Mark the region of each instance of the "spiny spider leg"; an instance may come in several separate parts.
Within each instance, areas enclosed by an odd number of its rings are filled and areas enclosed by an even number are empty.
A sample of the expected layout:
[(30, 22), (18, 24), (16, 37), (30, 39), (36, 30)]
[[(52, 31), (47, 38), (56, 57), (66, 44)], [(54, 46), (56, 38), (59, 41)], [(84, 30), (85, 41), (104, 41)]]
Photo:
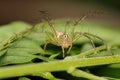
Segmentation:
[(75, 21), (74, 25), (73, 23), (72, 33), (71, 31), (72, 37), (73, 40), (75, 35), (74, 34), (76, 26), (87, 17), (87, 15), (83, 15), (79, 20)]
[(50, 39), (50, 40), (54, 41), (54, 37), (48, 32), (45, 32)]
[(69, 54), (72, 47), (72, 44), (71, 44), (67, 52), (67, 54)]
[(100, 13), (97, 11), (90, 11), (88, 12), (80, 18), (74, 22), (76, 23), (73, 24), (72, 33), (71, 31), (72, 37), (73, 40), (75, 35), (74, 34), (76, 26), (82, 21), (89, 16), (95, 14)]
[(87, 36), (89, 35), (83, 35), (89, 39), (91, 44), (92, 44), (93, 48), (95, 48), (95, 44), (91, 37)]
[(72, 41), (74, 42), (78, 40), (79, 38), (83, 36), (89, 39), (94, 49), (95, 47), (95, 46), (94, 42), (91, 37), (83, 32), (84, 33), (80, 32), (74, 32), (76, 33), (73, 33), (77, 35), (78, 33), (78, 37), (77, 37)]
[[(72, 44), (71, 44), (67, 51), (67, 54), (69, 54), (72, 47)], [(63, 59), (65, 56), (65, 51), (63, 47), (61, 45), (63, 55)]]
[(43, 15), (44, 19), (47, 21), (53, 32), (55, 37), (57, 37), (56, 29), (55, 29), (54, 25), (51, 21), (51, 19), (47, 11), (40, 11)]
[(73, 42), (74, 42), (79, 39), (79, 38), (83, 36), (87, 37), (90, 41), (93, 47), (94, 49), (95, 47), (95, 46), (94, 42), (90, 36), (94, 37), (100, 40), (104, 43), (102, 38), (92, 34), (84, 32), (83, 33), (81, 32), (76, 32), (73, 34), (79, 34), (79, 36), (74, 39)]
[(68, 34), (68, 26), (70, 22), (70, 20), (67, 20), (65, 26), (65, 34)]
[(101, 40), (104, 45), (104, 40), (100, 37), (93, 34), (87, 33), (85, 32), (86, 35), (89, 35), (98, 39)]
[(47, 40), (44, 46), (44, 51), (45, 51), (48, 44), (51, 43), (49, 40)]
[(48, 32), (45, 32), (50, 39), (46, 41), (45, 45), (44, 46), (44, 52), (46, 50), (47, 44), (48, 44), (55, 41), (53, 36)]
[(65, 56), (65, 51), (63, 47), (61, 45), (63, 55), (63, 59)]

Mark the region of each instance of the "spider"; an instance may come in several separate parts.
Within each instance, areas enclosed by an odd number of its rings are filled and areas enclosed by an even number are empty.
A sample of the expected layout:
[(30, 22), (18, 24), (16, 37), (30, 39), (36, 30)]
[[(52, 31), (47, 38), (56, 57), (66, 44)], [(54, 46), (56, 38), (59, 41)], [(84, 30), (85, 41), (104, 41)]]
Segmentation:
[(83, 36), (89, 39), (93, 47), (94, 49), (95, 47), (95, 46), (94, 42), (91, 37), (94, 37), (102, 41), (104, 40), (100, 37), (93, 34), (92, 34), (85, 32), (75, 32), (75, 29), (77, 25), (87, 17), (87, 15), (82, 16), (82, 17), (75, 21), (75, 23), (73, 25), (71, 33), (71, 38), (69, 34), (68, 36), (68, 30), (67, 32), (68, 28), (67, 30), (68, 26), (69, 23), (71, 22), (67, 21), (65, 27), (65, 32), (63, 33), (59, 31), (55, 28), (53, 23), (51, 22), (49, 17), (48, 16), (45, 12), (41, 11), (42, 14), (43, 12), (44, 16), (47, 16), (47, 17), (44, 18), (47, 20), (47, 21), (53, 33), (51, 35), (49, 32), (45, 32), (46, 34), (49, 38), (50, 39), (46, 40), (46, 42), (44, 46), (44, 52), (47, 46), (47, 44), (51, 43), (52, 44), (58, 46), (60, 46), (62, 49), (63, 57), (65, 57), (65, 50), (63, 49), (68, 49), (67, 52), (67, 54), (71, 52), (70, 51), (72, 47), (74, 42), (81, 38)]

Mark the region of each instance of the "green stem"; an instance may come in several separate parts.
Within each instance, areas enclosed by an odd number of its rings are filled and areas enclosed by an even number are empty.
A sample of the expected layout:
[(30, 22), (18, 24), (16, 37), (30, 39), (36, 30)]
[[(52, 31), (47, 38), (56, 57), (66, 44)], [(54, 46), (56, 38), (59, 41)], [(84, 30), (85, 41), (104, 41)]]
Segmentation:
[(93, 80), (107, 80), (107, 79), (100, 77), (94, 75), (81, 70), (73, 68), (72, 66), (70, 69), (69, 67), (69, 70), (67, 72), (74, 76), (79, 77), (88, 78), (86, 79)]
[(78, 54), (78, 55), (66, 57), (66, 59), (79, 58), (83, 58), (89, 55), (99, 51), (107, 49), (108, 51), (111, 47), (118, 46), (119, 48), (120, 44), (120, 43), (111, 43), (113, 44), (105, 45), (101, 46), (94, 49), (89, 50), (85, 52)]
[(79, 58), (86, 57), (87, 56), (101, 50), (106, 49), (107, 49), (107, 46), (105, 45), (98, 47), (94, 49), (89, 50), (78, 55), (75, 55)]
[(120, 63), (120, 55), (117, 55), (113, 56), (99, 57), (91, 58), (87, 58), (75, 59), (67, 60), (53, 61), (49, 62), (37, 63), (31, 64), (21, 65), (9, 67), (4, 67), (2, 68), (1, 66), (0, 71), (0, 79), (3, 78), (11, 77), (22, 76), (34, 73), (41, 72), (45, 72), (60, 71), (65, 71), (69, 69), (71, 67), (76, 67), (74, 68), (80, 67), (93, 66), (97, 65), (101, 65), (115, 63)]

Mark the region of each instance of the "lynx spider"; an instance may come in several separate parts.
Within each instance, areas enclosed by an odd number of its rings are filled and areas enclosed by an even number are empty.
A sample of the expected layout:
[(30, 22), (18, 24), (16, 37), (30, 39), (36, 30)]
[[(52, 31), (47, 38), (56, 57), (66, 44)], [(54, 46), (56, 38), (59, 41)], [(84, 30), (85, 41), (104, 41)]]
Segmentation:
[[(39, 11), (43, 14), (44, 14), (45, 19), (48, 23), (53, 32), (52, 36), (49, 32), (46, 32), (47, 35), (50, 39), (46, 41), (45, 45), (44, 46), (44, 51), (46, 48), (47, 44), (51, 43), (52, 44), (57, 46), (61, 46), (63, 55), (64, 58), (65, 56), (65, 49), (64, 51), (65, 47), (67, 49), (68, 47), (67, 55), (69, 53), (72, 47), (73, 43), (79, 39), (83, 36), (89, 39), (93, 47), (94, 49), (95, 47), (95, 46), (94, 42), (91, 37), (94, 37), (102, 41), (103, 43), (103, 39), (100, 37), (93, 34), (92, 34), (85, 32), (75, 32), (75, 29), (78, 24), (85, 19), (88, 15), (83, 15), (82, 17), (75, 21), (75, 23), (73, 25), (71, 33), (72, 36), (70, 37), (68, 34), (68, 29), (67, 31), (68, 27), (69, 21), (66, 22), (65, 28), (65, 32), (63, 33), (55, 29), (54, 25), (50, 20), (49, 16), (48, 15), (45, 11)], [(78, 35), (77, 37), (75, 36)]]

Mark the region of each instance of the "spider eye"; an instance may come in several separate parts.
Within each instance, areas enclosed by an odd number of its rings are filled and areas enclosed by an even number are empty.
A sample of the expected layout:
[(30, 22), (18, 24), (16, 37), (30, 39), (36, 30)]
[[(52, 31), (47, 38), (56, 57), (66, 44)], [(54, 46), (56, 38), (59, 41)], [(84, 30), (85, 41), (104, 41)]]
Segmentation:
[(65, 35), (63, 36), (66, 38), (69, 36)]

